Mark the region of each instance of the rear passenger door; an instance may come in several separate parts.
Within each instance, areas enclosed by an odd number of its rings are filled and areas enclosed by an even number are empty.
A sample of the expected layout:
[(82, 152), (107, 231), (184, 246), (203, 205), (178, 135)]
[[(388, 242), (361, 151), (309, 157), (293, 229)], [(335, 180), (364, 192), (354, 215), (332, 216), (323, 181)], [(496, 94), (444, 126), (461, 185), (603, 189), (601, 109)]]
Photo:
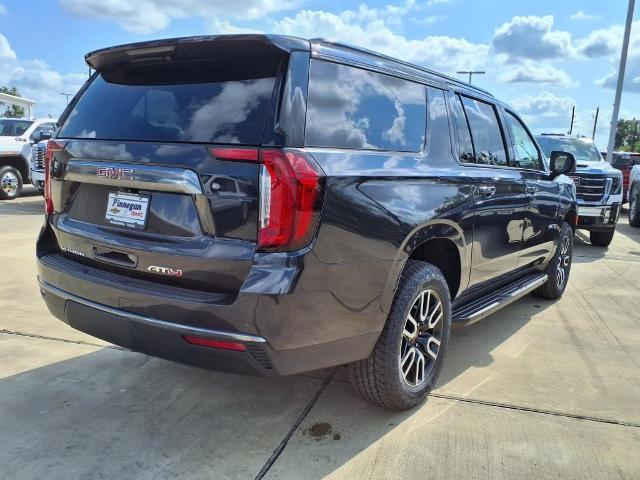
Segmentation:
[(522, 246), (523, 217), (526, 206), (525, 185), (519, 171), (510, 167), (504, 133), (499, 121), (498, 110), (491, 103), (465, 96), (453, 94), (450, 99), (457, 130), (460, 150), (459, 157), (466, 170), (469, 180), (474, 186), (474, 226), (471, 269), (469, 286), (476, 285), (514, 271), (518, 266), (518, 259)]
[(559, 234), (557, 215), (559, 200), (559, 184), (548, 179), (548, 174), (542, 160), (542, 155), (532, 136), (522, 121), (513, 112), (505, 111), (504, 115), (509, 135), (513, 146), (515, 167), (519, 169), (525, 183), (527, 206), (524, 213), (523, 234), (523, 246), (519, 261), (520, 266), (530, 265), (541, 259), (545, 259), (551, 252)]

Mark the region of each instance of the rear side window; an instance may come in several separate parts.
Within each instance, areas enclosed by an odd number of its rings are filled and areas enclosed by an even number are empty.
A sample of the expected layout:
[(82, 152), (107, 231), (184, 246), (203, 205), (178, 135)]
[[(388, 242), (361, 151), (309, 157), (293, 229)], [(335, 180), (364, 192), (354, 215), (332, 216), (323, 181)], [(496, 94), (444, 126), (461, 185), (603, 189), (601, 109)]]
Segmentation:
[(505, 146), (500, 126), (494, 106), (488, 103), (462, 96), (461, 98), (471, 132), (473, 144), (475, 152), (475, 163), (488, 165), (503, 166), (508, 166)]
[(306, 130), (306, 144), (310, 146), (419, 152), (423, 150), (426, 122), (426, 100), (425, 87), (420, 84), (361, 69), (318, 60), (311, 60)]
[(90, 138), (114, 140), (137, 140), (167, 142), (192, 142), (260, 145), (270, 106), (278, 63), (269, 66), (258, 62), (251, 66), (246, 59), (244, 65), (232, 64), (226, 66), (206, 62), (181, 65), (177, 64), (157, 65), (152, 68), (101, 73), (90, 85), (79, 100), (62, 126), (58, 135), (62, 138)]
[(452, 154), (449, 123), (444, 90), (432, 87), (427, 87), (428, 105), (428, 132), (427, 145), (428, 153), (438, 158), (450, 158)]
[(452, 113), (455, 123), (458, 136), (459, 154), (459, 160), (464, 163), (475, 163), (475, 158), (472, 141), (466, 116), (460, 100), (458, 96), (450, 96)]

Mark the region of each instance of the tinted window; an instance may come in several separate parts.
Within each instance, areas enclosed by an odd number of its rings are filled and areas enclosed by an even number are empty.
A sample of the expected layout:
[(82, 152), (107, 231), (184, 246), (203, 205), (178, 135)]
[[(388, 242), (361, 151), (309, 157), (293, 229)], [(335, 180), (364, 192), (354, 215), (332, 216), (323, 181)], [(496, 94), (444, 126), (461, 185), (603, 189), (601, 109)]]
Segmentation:
[(505, 148), (497, 116), (494, 107), (490, 104), (477, 100), (466, 97), (461, 97), (470, 128), (475, 152), (475, 162), (481, 164), (503, 166), (507, 166), (507, 160)]
[(91, 84), (79, 100), (62, 126), (59, 135), (63, 138), (92, 138), (122, 140), (141, 140), (171, 142), (187, 142), (260, 144), (270, 105), (277, 65), (270, 70), (262, 65), (254, 67), (231, 65), (220, 69), (220, 65), (194, 64), (185, 66), (168, 64), (163, 70), (156, 66), (147, 73), (138, 71), (133, 72), (121, 71), (101, 74)]
[(515, 163), (517, 167), (521, 168), (541, 170), (542, 169), (539, 152), (531, 136), (519, 119), (506, 111), (506, 121), (509, 128), (514, 146)]
[(472, 141), (465, 113), (460, 100), (459, 96), (451, 96), (451, 106), (453, 115), (455, 122), (458, 135), (459, 153), (459, 158), (462, 163), (473, 163), (475, 158)]
[(2, 119), (0, 122), (0, 136), (11, 136), (11, 137), (23, 135), (28, 128), (32, 125), (33, 121), (21, 120), (12, 120)]
[(425, 86), (389, 76), (360, 69), (312, 59), (311, 63), (306, 130), (306, 144), (312, 146), (408, 151), (421, 151), (424, 143), (426, 109)]
[(434, 155), (440, 158), (450, 158), (452, 153), (447, 110), (444, 91), (437, 88), (428, 87), (427, 91), (428, 105), (427, 111), (428, 113), (428, 132), (427, 147), (429, 155)]

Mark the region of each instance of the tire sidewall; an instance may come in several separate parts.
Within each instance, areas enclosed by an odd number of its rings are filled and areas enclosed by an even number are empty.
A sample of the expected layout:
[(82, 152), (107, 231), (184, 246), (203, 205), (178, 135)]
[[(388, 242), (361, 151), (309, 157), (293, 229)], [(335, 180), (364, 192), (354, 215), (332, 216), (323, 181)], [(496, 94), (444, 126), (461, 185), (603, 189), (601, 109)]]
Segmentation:
[[(447, 284), (439, 270), (435, 267), (425, 263), (425, 267), (421, 269), (418, 274), (403, 278), (397, 292), (388, 321), (389, 334), (387, 340), (386, 350), (390, 353), (387, 358), (387, 371), (395, 373), (389, 378), (393, 383), (393, 389), (402, 397), (402, 401), (420, 402), (431, 389), (437, 380), (445, 358), (450, 335), (451, 319), (451, 301)], [(437, 359), (427, 378), (420, 386), (412, 387), (403, 380), (400, 369), (399, 360), (402, 336), (407, 316), (419, 293), (427, 289), (432, 289), (438, 294), (443, 306), (443, 323), (442, 337)]]
[[(572, 265), (573, 254), (574, 232), (568, 223), (564, 222), (561, 227), (559, 242), (554, 255), (552, 259), (549, 272), (549, 278), (553, 283), (555, 294), (558, 297), (562, 295), (567, 287)], [(569, 255), (571, 260), (565, 272), (565, 279), (563, 285), (559, 287), (557, 280), (558, 260), (561, 254), (562, 244), (564, 240), (565, 236), (569, 237)]]
[(23, 185), (23, 181), (22, 176), (19, 170), (11, 166), (7, 165), (0, 167), (0, 180), (7, 171), (13, 173), (16, 177), (18, 181), (18, 187), (15, 194), (11, 195), (6, 194), (3, 190), (0, 189), (0, 199), (5, 200), (11, 200), (19, 197), (22, 191)]

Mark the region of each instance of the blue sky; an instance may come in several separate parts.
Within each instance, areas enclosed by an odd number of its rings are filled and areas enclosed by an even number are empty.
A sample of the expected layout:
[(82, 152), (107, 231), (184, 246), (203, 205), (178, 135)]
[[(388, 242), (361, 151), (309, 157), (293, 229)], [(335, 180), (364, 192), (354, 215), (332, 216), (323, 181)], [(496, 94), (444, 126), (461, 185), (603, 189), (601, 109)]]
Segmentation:
[[(0, 0), (0, 83), (18, 87), (24, 96), (37, 100), (36, 114), (57, 116), (66, 102), (59, 92), (75, 92), (86, 78), (87, 70), (83, 57), (86, 52), (107, 46), (157, 38), (220, 33), (263, 32), (335, 39), (373, 49), (454, 75), (458, 69), (485, 69), (488, 74), (474, 78), (474, 82), (509, 103), (524, 116), (534, 131), (563, 131), (568, 128), (571, 106), (577, 105), (576, 132), (590, 135), (596, 106), (601, 110), (597, 139), (601, 148), (605, 147), (614, 93), (612, 88), (618, 59), (627, 4), (626, 0), (594, 1), (539, 1), (535, 2), (446, 0), (325, 1), (313, 0), (60, 0)], [(640, 6), (637, 5), (621, 111), (623, 117), (640, 117)]]

